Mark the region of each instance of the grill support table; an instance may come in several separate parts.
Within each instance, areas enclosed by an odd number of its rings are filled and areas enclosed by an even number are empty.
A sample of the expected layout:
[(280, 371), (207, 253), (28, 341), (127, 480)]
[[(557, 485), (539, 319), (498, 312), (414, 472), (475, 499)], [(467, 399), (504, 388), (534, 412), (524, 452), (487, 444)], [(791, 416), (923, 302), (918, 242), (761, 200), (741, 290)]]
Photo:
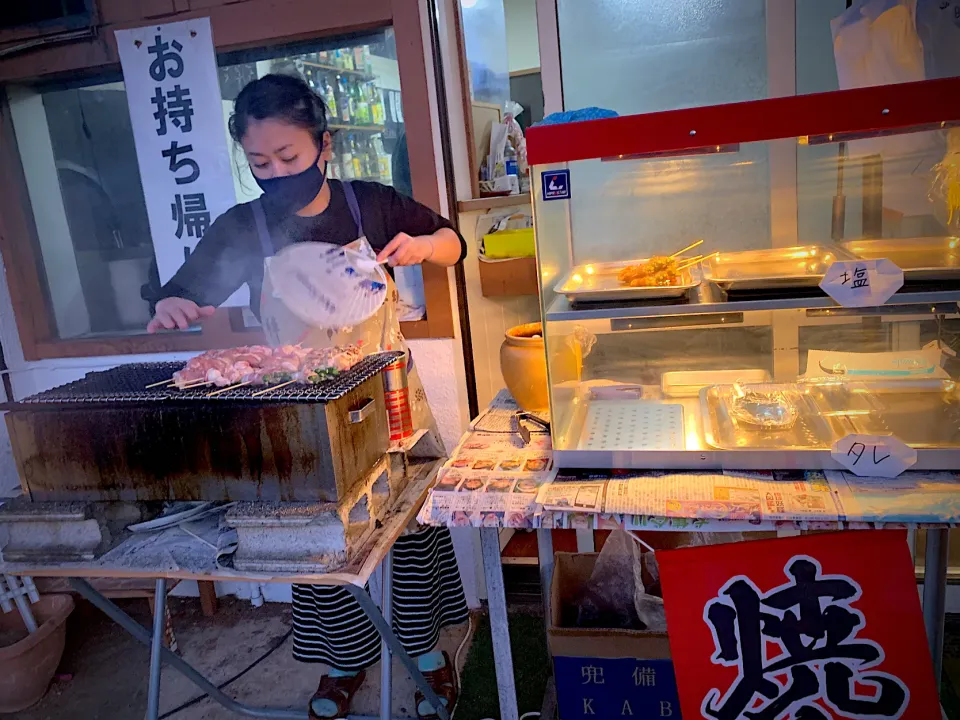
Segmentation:
[[(188, 679), (214, 701), (239, 716), (288, 720), (307, 720), (307, 710), (256, 707), (238, 702), (222, 691), (195, 668), (163, 645), (168, 579), (205, 581), (272, 582), (338, 586), (350, 593), (381, 635), (381, 720), (391, 720), (391, 656), (396, 655), (425, 697), (438, 711), (441, 720), (449, 720), (449, 714), (391, 628), (392, 602), (392, 546), (419, 509), (442, 461), (436, 460), (413, 465), (408, 472), (409, 483), (383, 521), (383, 526), (364, 542), (342, 571), (319, 575), (277, 575), (269, 577), (246, 577), (218, 572), (212, 567), (209, 573), (179, 572), (154, 572), (102, 566), (93, 562), (29, 567), (18, 563), (0, 563), (1, 572), (14, 575), (67, 577), (73, 589), (150, 650), (149, 684), (146, 716), (148, 720), (159, 720), (161, 666), (165, 663)], [(88, 577), (155, 577), (155, 607), (152, 630), (147, 630), (91, 585)], [(379, 609), (364, 586), (378, 566), (382, 566), (383, 610)]]

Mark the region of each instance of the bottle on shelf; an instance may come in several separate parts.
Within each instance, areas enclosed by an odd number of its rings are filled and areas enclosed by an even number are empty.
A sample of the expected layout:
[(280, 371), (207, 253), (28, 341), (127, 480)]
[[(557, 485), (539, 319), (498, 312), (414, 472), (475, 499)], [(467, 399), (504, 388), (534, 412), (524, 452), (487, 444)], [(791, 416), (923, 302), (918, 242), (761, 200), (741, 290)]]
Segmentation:
[(355, 69), (359, 71), (365, 71), (364, 58), (364, 48), (367, 46), (355, 46), (353, 49), (353, 57)]
[(377, 153), (373, 142), (368, 139), (367, 150), (368, 173), (371, 178), (375, 179), (379, 179), (381, 175), (379, 157)]
[(370, 105), (367, 99), (367, 94), (361, 85), (356, 84), (356, 101), (358, 120), (358, 124), (369, 125), (372, 121)]
[(385, 114), (380, 89), (372, 82), (368, 84), (370, 96), (371, 118), (374, 125), (381, 126), (385, 124)]
[(350, 156), (350, 169), (351, 177), (357, 179), (363, 177), (363, 168), (360, 164), (360, 159), (357, 155), (357, 144), (353, 137), (352, 133), (347, 136), (347, 151)]
[(363, 62), (362, 66), (365, 73), (373, 75), (372, 58), (369, 45), (364, 45), (362, 49), (362, 58)]
[(341, 152), (339, 153), (342, 170), (342, 177), (346, 180), (355, 179), (356, 176), (354, 170), (353, 156), (350, 150), (349, 145), (345, 140), (342, 144)]
[(323, 94), (324, 100), (330, 120), (336, 122), (339, 118), (337, 103), (335, 93), (331, 85), (328, 76), (324, 80)]
[(348, 83), (347, 92), (348, 108), (352, 124), (358, 124), (360, 121), (358, 115), (357, 92), (357, 87), (355, 83)]
[(343, 123), (347, 125), (351, 124), (353, 117), (350, 111), (349, 92), (346, 80), (344, 76), (337, 76), (339, 118)]

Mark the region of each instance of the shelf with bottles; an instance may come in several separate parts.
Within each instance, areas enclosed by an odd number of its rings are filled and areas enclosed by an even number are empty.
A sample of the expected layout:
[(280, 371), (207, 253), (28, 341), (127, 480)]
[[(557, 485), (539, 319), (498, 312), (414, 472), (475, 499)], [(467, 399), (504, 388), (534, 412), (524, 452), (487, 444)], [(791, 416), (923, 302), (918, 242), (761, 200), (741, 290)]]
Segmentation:
[(310, 61), (304, 61), (304, 67), (313, 68), (324, 71), (338, 74), (342, 74), (365, 82), (376, 81), (378, 76), (362, 71), (350, 70), (329, 65)]
[(304, 66), (335, 72), (342, 73), (366, 80), (375, 80), (376, 76), (373, 71), (372, 60), (369, 45), (358, 45), (329, 51), (321, 51), (314, 54), (304, 61)]
[(304, 73), (306, 81), (315, 92), (323, 98), (331, 125), (351, 127), (355, 126), (374, 127), (383, 127), (386, 123), (386, 112), (381, 91), (373, 80), (358, 80), (337, 69), (317, 69), (305, 64)]
[(334, 135), (334, 160), (332, 164), (333, 177), (343, 180), (369, 180), (381, 182), (389, 182), (392, 173), (391, 158), (386, 152), (379, 134), (341, 132)]
[(377, 133), (382, 133), (386, 129), (384, 125), (347, 125), (332, 123), (328, 125), (328, 129), (332, 131), (354, 132)]

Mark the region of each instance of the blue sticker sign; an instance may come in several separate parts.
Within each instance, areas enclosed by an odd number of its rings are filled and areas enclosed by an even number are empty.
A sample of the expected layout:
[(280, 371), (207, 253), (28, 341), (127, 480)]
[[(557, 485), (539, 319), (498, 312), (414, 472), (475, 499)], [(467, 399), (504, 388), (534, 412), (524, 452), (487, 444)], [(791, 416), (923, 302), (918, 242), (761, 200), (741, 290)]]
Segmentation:
[(542, 172), (542, 196), (545, 201), (552, 200), (568, 199), (571, 197), (570, 184), (570, 170), (557, 170), (557, 171)]

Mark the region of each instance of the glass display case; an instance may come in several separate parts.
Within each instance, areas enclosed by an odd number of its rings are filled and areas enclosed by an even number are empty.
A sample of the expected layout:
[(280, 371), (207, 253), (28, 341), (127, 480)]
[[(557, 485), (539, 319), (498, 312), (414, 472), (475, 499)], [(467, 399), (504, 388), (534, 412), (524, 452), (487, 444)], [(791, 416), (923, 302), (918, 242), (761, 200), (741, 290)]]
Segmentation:
[[(960, 468), (960, 238), (960, 78), (955, 78), (530, 128), (528, 139), (553, 440), (558, 463), (565, 468), (833, 468), (832, 446), (851, 434), (892, 435), (918, 451), (917, 469)], [(872, 294), (883, 284), (876, 271), (903, 283), (893, 295)], [(834, 288), (852, 281), (861, 299), (848, 302)]]

